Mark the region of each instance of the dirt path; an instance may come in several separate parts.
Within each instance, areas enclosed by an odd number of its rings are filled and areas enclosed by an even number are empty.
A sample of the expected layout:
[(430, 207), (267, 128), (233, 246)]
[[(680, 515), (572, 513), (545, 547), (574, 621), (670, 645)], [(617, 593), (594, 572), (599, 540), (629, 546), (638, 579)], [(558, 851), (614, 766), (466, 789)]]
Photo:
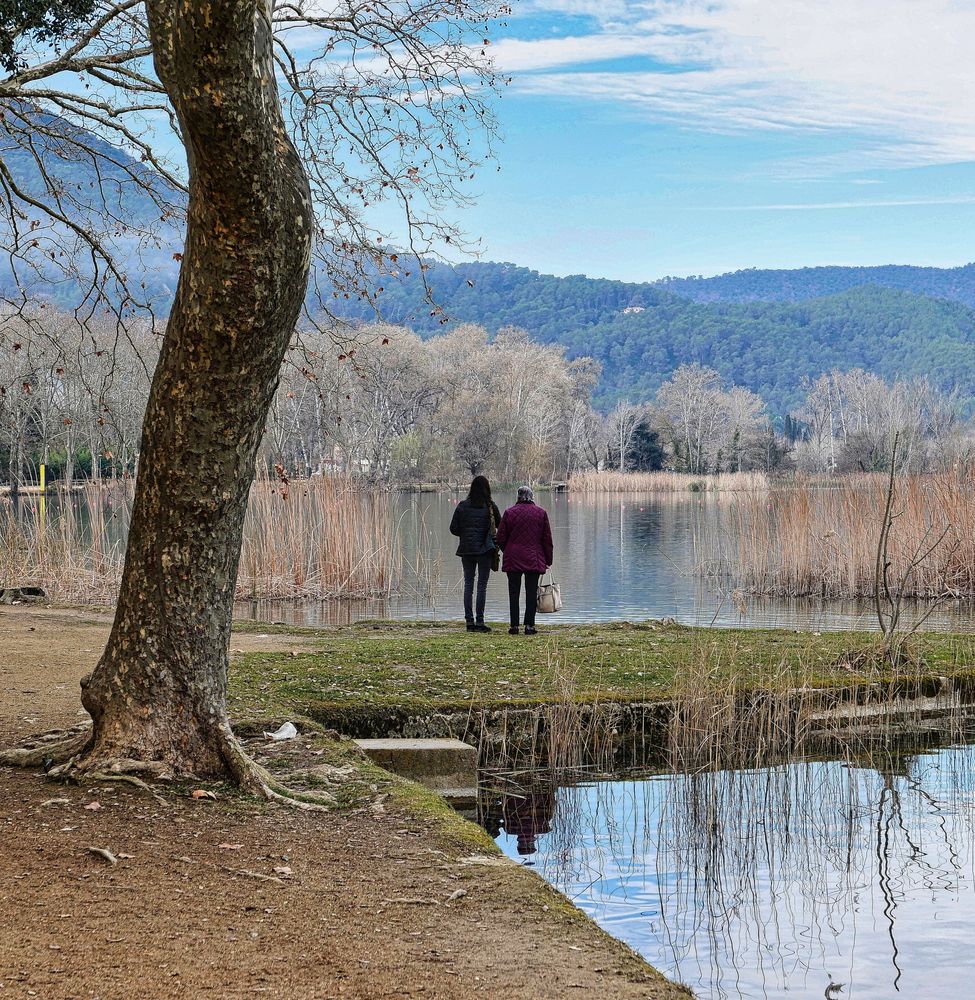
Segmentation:
[[(19, 739), (38, 730), (72, 725), (85, 717), (78, 695), (80, 679), (94, 668), (108, 638), (112, 617), (108, 613), (51, 608), (36, 609), (26, 605), (0, 608), (0, 737)], [(301, 635), (234, 632), (231, 652), (286, 651), (308, 645), (315, 638)]]
[[(0, 998), (152, 1000), (265, 996), (302, 1000), (426, 997), (447, 998), (675, 998), (687, 995), (655, 975), (624, 947), (601, 932), (533, 874), (513, 864), (466, 864), (453, 844), (424, 818), (394, 813), (307, 814), (238, 800), (205, 803), (166, 795), (165, 805), (130, 786), (67, 787), (50, 784), (33, 773), (0, 769)], [(77, 680), (94, 666), (110, 626), (106, 616), (14, 607), (0, 609), (0, 742), (78, 720)], [(234, 635), (234, 649), (291, 648), (307, 640), (297, 636)], [(119, 858), (114, 866), (89, 849), (106, 848)]]

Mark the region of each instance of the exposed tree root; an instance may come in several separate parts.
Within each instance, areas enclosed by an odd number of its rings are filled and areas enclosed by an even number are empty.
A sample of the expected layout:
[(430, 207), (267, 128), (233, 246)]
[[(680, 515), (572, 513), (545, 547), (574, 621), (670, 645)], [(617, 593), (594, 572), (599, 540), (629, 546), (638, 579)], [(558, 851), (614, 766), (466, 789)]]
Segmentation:
[(228, 725), (221, 727), (224, 756), (228, 767), (241, 790), (260, 797), (306, 811), (328, 811), (337, 804), (336, 799), (326, 792), (308, 792), (291, 789), (277, 782), (267, 770), (248, 756)]
[[(180, 774), (165, 762), (111, 756), (99, 753), (86, 753), (93, 741), (91, 722), (86, 722), (70, 729), (53, 731), (26, 740), (16, 747), (0, 752), (0, 765), (19, 767), (44, 767), (50, 779), (68, 782), (123, 782), (148, 792), (164, 805), (169, 803), (143, 779), (162, 781), (195, 777), (192, 773)], [(227, 723), (219, 727), (221, 749), (230, 779), (245, 793), (305, 811), (329, 811), (338, 801), (326, 791), (304, 791), (290, 788), (277, 781), (264, 767), (248, 756)]]
[(9, 749), (0, 751), (0, 765), (4, 766), (29, 768), (34, 767), (43, 767), (50, 771), (53, 765), (62, 764), (73, 759), (91, 740), (91, 722), (88, 721), (66, 730), (55, 730), (26, 739), (16, 746)]
[(131, 778), (131, 783), (145, 784), (138, 776), (143, 775), (154, 780), (166, 782), (174, 780), (175, 775), (169, 765), (159, 761), (146, 761), (138, 759), (79, 753), (48, 771), (48, 776), (53, 779), (69, 782), (80, 782), (86, 780), (109, 780), (122, 781)]
[(128, 774), (123, 774), (99, 772), (89, 772), (85, 775), (87, 779), (102, 782), (124, 782), (147, 792), (163, 805), (169, 805), (168, 801), (143, 780), (134, 775)]

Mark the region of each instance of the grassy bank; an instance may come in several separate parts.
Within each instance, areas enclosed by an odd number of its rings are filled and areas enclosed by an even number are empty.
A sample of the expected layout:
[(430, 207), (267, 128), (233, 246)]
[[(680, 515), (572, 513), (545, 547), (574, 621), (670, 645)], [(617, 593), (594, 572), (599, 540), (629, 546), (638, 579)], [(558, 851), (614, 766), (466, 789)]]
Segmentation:
[[(509, 636), (501, 628), (489, 635), (467, 634), (461, 627), (420, 623), (366, 623), (344, 628), (299, 630), (307, 644), (287, 652), (241, 654), (235, 657), (231, 680), (232, 711), (236, 715), (290, 713), (340, 719), (348, 712), (404, 710), (420, 713), (526, 705), (557, 701), (656, 701), (687, 694), (690, 685), (702, 690), (785, 690), (794, 688), (867, 685), (894, 679), (877, 654), (876, 633), (799, 633), (782, 630), (704, 629), (652, 623), (553, 626), (534, 638)], [(925, 633), (912, 640), (913, 665), (898, 678), (975, 677), (975, 636)], [(267, 625), (249, 625), (249, 631), (272, 632)]]

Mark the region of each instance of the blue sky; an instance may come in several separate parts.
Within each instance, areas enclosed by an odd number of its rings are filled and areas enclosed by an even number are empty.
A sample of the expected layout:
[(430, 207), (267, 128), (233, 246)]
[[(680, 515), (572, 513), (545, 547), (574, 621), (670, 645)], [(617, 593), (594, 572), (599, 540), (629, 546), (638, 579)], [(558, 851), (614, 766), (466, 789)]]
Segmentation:
[(513, 14), (493, 38), (496, 65), (514, 78), (498, 105), (504, 141), (499, 148), (500, 171), (484, 169), (478, 179), (479, 202), (460, 217), (467, 232), (480, 237), (483, 259), (513, 261), (545, 272), (649, 280), (665, 275), (712, 274), (747, 267), (903, 263), (949, 266), (975, 260), (975, 0), (515, 0)]

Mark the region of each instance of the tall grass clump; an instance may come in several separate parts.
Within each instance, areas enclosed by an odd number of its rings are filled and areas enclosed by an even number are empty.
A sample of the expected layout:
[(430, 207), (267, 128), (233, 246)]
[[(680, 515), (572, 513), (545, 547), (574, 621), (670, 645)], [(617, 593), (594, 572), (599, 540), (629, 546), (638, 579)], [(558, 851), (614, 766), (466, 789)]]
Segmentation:
[(769, 481), (766, 473), (756, 472), (722, 473), (711, 475), (695, 475), (671, 472), (637, 472), (603, 471), (574, 473), (569, 479), (568, 488), (571, 492), (584, 493), (671, 493), (733, 491), (763, 491), (768, 489)]
[(388, 493), (365, 488), (352, 476), (323, 476), (299, 482), (282, 483), (260, 478), (253, 486), (246, 518), (237, 587), (238, 599), (268, 598), (283, 599), (387, 596), (395, 587), (401, 570), (401, 551)]
[[(705, 538), (699, 562), (709, 571), (730, 577), (734, 584), (751, 593), (794, 596), (869, 597), (875, 592), (877, 548), (884, 520), (887, 480), (883, 473), (848, 476), (825, 488), (800, 481), (794, 486), (762, 496), (743, 493), (735, 497), (727, 534)], [(975, 597), (975, 467), (927, 475), (896, 477), (891, 527), (887, 544), (891, 575), (904, 579), (903, 598)], [(911, 566), (944, 532), (944, 538), (926, 558)]]
[[(398, 583), (402, 561), (397, 527), (388, 494), (363, 487), (354, 478), (331, 476), (286, 485), (260, 478), (253, 486), (246, 518), (236, 593), (237, 599), (315, 599), (387, 596)], [(40, 497), (25, 497), (18, 502), (0, 497), (0, 587), (30, 585), (43, 587), (54, 602), (108, 604), (115, 602), (123, 568), (134, 483), (87, 484), (80, 495), (42, 501)]]
[[(794, 657), (775, 658), (741, 672), (742, 654), (736, 647), (700, 640), (678, 676), (670, 698), (664, 756), (668, 772), (689, 774), (774, 767), (793, 761), (831, 756), (851, 760), (887, 753), (916, 752), (918, 748), (960, 742), (970, 730), (972, 710), (967, 682), (935, 676), (916, 646), (892, 663), (882, 641), (825, 661), (813, 640)], [(962, 645), (952, 648), (950, 673), (968, 663), (968, 650)]]

